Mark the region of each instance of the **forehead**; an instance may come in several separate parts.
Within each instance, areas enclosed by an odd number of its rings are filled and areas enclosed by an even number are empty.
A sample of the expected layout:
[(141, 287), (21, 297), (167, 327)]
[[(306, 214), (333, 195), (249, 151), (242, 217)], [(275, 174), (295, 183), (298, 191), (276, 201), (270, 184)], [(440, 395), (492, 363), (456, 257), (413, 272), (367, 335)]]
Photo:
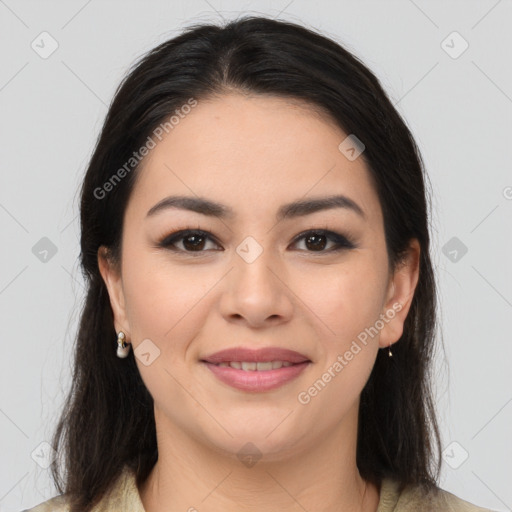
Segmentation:
[(182, 194), (205, 197), (230, 205), (239, 214), (255, 215), (273, 213), (282, 203), (312, 196), (316, 197), (338, 193), (348, 196), (358, 203), (369, 216), (380, 216), (380, 206), (365, 163), (361, 157), (351, 161), (339, 150), (339, 145), (347, 136), (332, 119), (311, 108), (304, 102), (272, 96), (254, 95), (250, 96), (234, 93), (199, 102), (158, 140), (154, 137), (156, 144), (143, 161), (133, 195), (133, 207), (148, 209), (157, 201), (170, 194)]

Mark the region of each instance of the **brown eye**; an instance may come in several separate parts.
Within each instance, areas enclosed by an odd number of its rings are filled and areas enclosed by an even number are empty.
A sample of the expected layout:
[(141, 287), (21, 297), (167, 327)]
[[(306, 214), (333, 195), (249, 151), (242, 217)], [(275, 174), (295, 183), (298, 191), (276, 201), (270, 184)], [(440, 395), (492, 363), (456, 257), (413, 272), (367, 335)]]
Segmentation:
[[(304, 240), (307, 253), (308, 252), (326, 252), (324, 253), (345, 249), (350, 249), (356, 246), (345, 237), (335, 232), (324, 230), (311, 230), (299, 235), (296, 239), (295, 243)], [(325, 249), (329, 241), (332, 243), (331, 247), (326, 250)]]
[[(214, 241), (207, 233), (200, 230), (182, 230), (166, 237), (158, 244), (162, 247), (179, 252), (205, 252), (205, 245), (207, 245), (207, 241)], [(182, 243), (183, 248), (178, 247), (178, 243)]]
[(326, 239), (327, 237), (325, 235), (321, 234), (311, 234), (313, 235), (308, 235), (305, 239), (306, 247), (310, 248), (313, 250), (323, 250), (325, 247), (327, 243)]
[(199, 249), (200, 250), (204, 248), (205, 242), (205, 237), (200, 234), (192, 234), (186, 236), (182, 238), (184, 247), (188, 250), (195, 250)]
[[(219, 250), (214, 238), (207, 232), (195, 229), (187, 229), (178, 231), (167, 236), (159, 243), (159, 246), (180, 253), (197, 253), (198, 255), (209, 250)], [(355, 244), (349, 241), (345, 236), (328, 230), (319, 229), (317, 230), (310, 230), (302, 233), (295, 238), (294, 246), (303, 241), (304, 241), (305, 247), (304, 251), (311, 253), (328, 253), (346, 249), (356, 248)], [(208, 248), (208, 242), (213, 243), (213, 247)]]

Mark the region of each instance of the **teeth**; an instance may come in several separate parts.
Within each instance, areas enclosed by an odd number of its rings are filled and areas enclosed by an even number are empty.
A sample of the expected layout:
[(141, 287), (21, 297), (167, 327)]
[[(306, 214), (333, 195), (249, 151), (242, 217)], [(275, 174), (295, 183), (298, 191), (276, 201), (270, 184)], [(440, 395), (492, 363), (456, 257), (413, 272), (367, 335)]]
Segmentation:
[(225, 367), (229, 366), (236, 369), (241, 369), (245, 371), (266, 371), (274, 369), (278, 369), (282, 367), (287, 367), (292, 365), (293, 363), (286, 361), (278, 361), (256, 362), (245, 362), (234, 361), (230, 362), (223, 362), (218, 364), (218, 366)]
[(264, 370), (264, 371), (273, 369), (273, 363), (271, 362), (257, 362), (256, 367), (257, 370), (259, 371)]

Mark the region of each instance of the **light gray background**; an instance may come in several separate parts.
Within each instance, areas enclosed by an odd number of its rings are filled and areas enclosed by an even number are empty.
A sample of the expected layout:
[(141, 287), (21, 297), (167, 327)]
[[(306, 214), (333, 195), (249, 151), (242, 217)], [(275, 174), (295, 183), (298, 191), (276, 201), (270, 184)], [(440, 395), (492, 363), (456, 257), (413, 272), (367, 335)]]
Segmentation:
[[(423, 154), (434, 191), (433, 254), (442, 297), (442, 321), (446, 353), (438, 356), (437, 398), (446, 453), (441, 486), (464, 499), (499, 511), (512, 510), (512, 352), (511, 335), (512, 291), (512, 176), (511, 167), (512, 73), (509, 59), (512, 51), (512, 9), (511, 0), (459, 1), (238, 1), (205, 0), (137, 2), (92, 0), (49, 2), (0, 0), (1, 66), (0, 72), (1, 142), (0, 216), (2, 249), (0, 253), (1, 368), (0, 409), (0, 511), (20, 511), (55, 495), (46, 470), (37, 463), (51, 453), (46, 445), (70, 381), (70, 362), (83, 288), (77, 264), (78, 250), (77, 190), (115, 88), (134, 59), (193, 22), (237, 17), (242, 13), (260, 13), (305, 24), (346, 45), (376, 73), (410, 126)], [(30, 47), (45, 30), (58, 42), (58, 49), (45, 60)], [(57, 246), (57, 253), (43, 263), (31, 250), (42, 237), (47, 237)], [(451, 261), (441, 249), (455, 236), (469, 249), (458, 261)], [(456, 30), (470, 45), (458, 58), (452, 57), (462, 49), (463, 40), (449, 34)]]

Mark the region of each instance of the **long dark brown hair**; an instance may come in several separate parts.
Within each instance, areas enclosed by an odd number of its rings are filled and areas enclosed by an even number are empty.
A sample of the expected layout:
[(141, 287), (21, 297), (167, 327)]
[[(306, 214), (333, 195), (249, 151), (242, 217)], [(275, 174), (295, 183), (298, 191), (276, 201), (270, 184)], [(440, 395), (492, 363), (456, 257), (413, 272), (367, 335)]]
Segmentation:
[(67, 495), (72, 512), (86, 512), (105, 495), (126, 465), (134, 470), (139, 486), (147, 477), (158, 458), (153, 401), (140, 376), (132, 350), (126, 360), (116, 357), (116, 335), (108, 293), (97, 266), (98, 247), (106, 245), (115, 261), (120, 259), (124, 212), (137, 175), (136, 165), (114, 182), (111, 177), (123, 167), (159, 125), (192, 98), (198, 101), (232, 91), (238, 91), (301, 100), (333, 119), (346, 134), (354, 134), (366, 145), (363, 157), (370, 172), (383, 211), (386, 246), (391, 270), (399, 264), (411, 239), (417, 239), (421, 247), (419, 279), (401, 338), (393, 347), (392, 359), (381, 349), (361, 396), (356, 461), (362, 477), (378, 485), (385, 476), (399, 481), (402, 490), (408, 483), (435, 489), (441, 465), (439, 431), (434, 408), (431, 376), (437, 316), (436, 288), (429, 246), (429, 199), (423, 162), (411, 133), (376, 78), (360, 60), (335, 41), (297, 24), (255, 16), (246, 16), (222, 25), (207, 24), (193, 25), (143, 56), (131, 69), (117, 89), (86, 172), (81, 191), (81, 264), (87, 291), (77, 334), (72, 384), (53, 438), (53, 446), (60, 455), (50, 469), (58, 491)]

